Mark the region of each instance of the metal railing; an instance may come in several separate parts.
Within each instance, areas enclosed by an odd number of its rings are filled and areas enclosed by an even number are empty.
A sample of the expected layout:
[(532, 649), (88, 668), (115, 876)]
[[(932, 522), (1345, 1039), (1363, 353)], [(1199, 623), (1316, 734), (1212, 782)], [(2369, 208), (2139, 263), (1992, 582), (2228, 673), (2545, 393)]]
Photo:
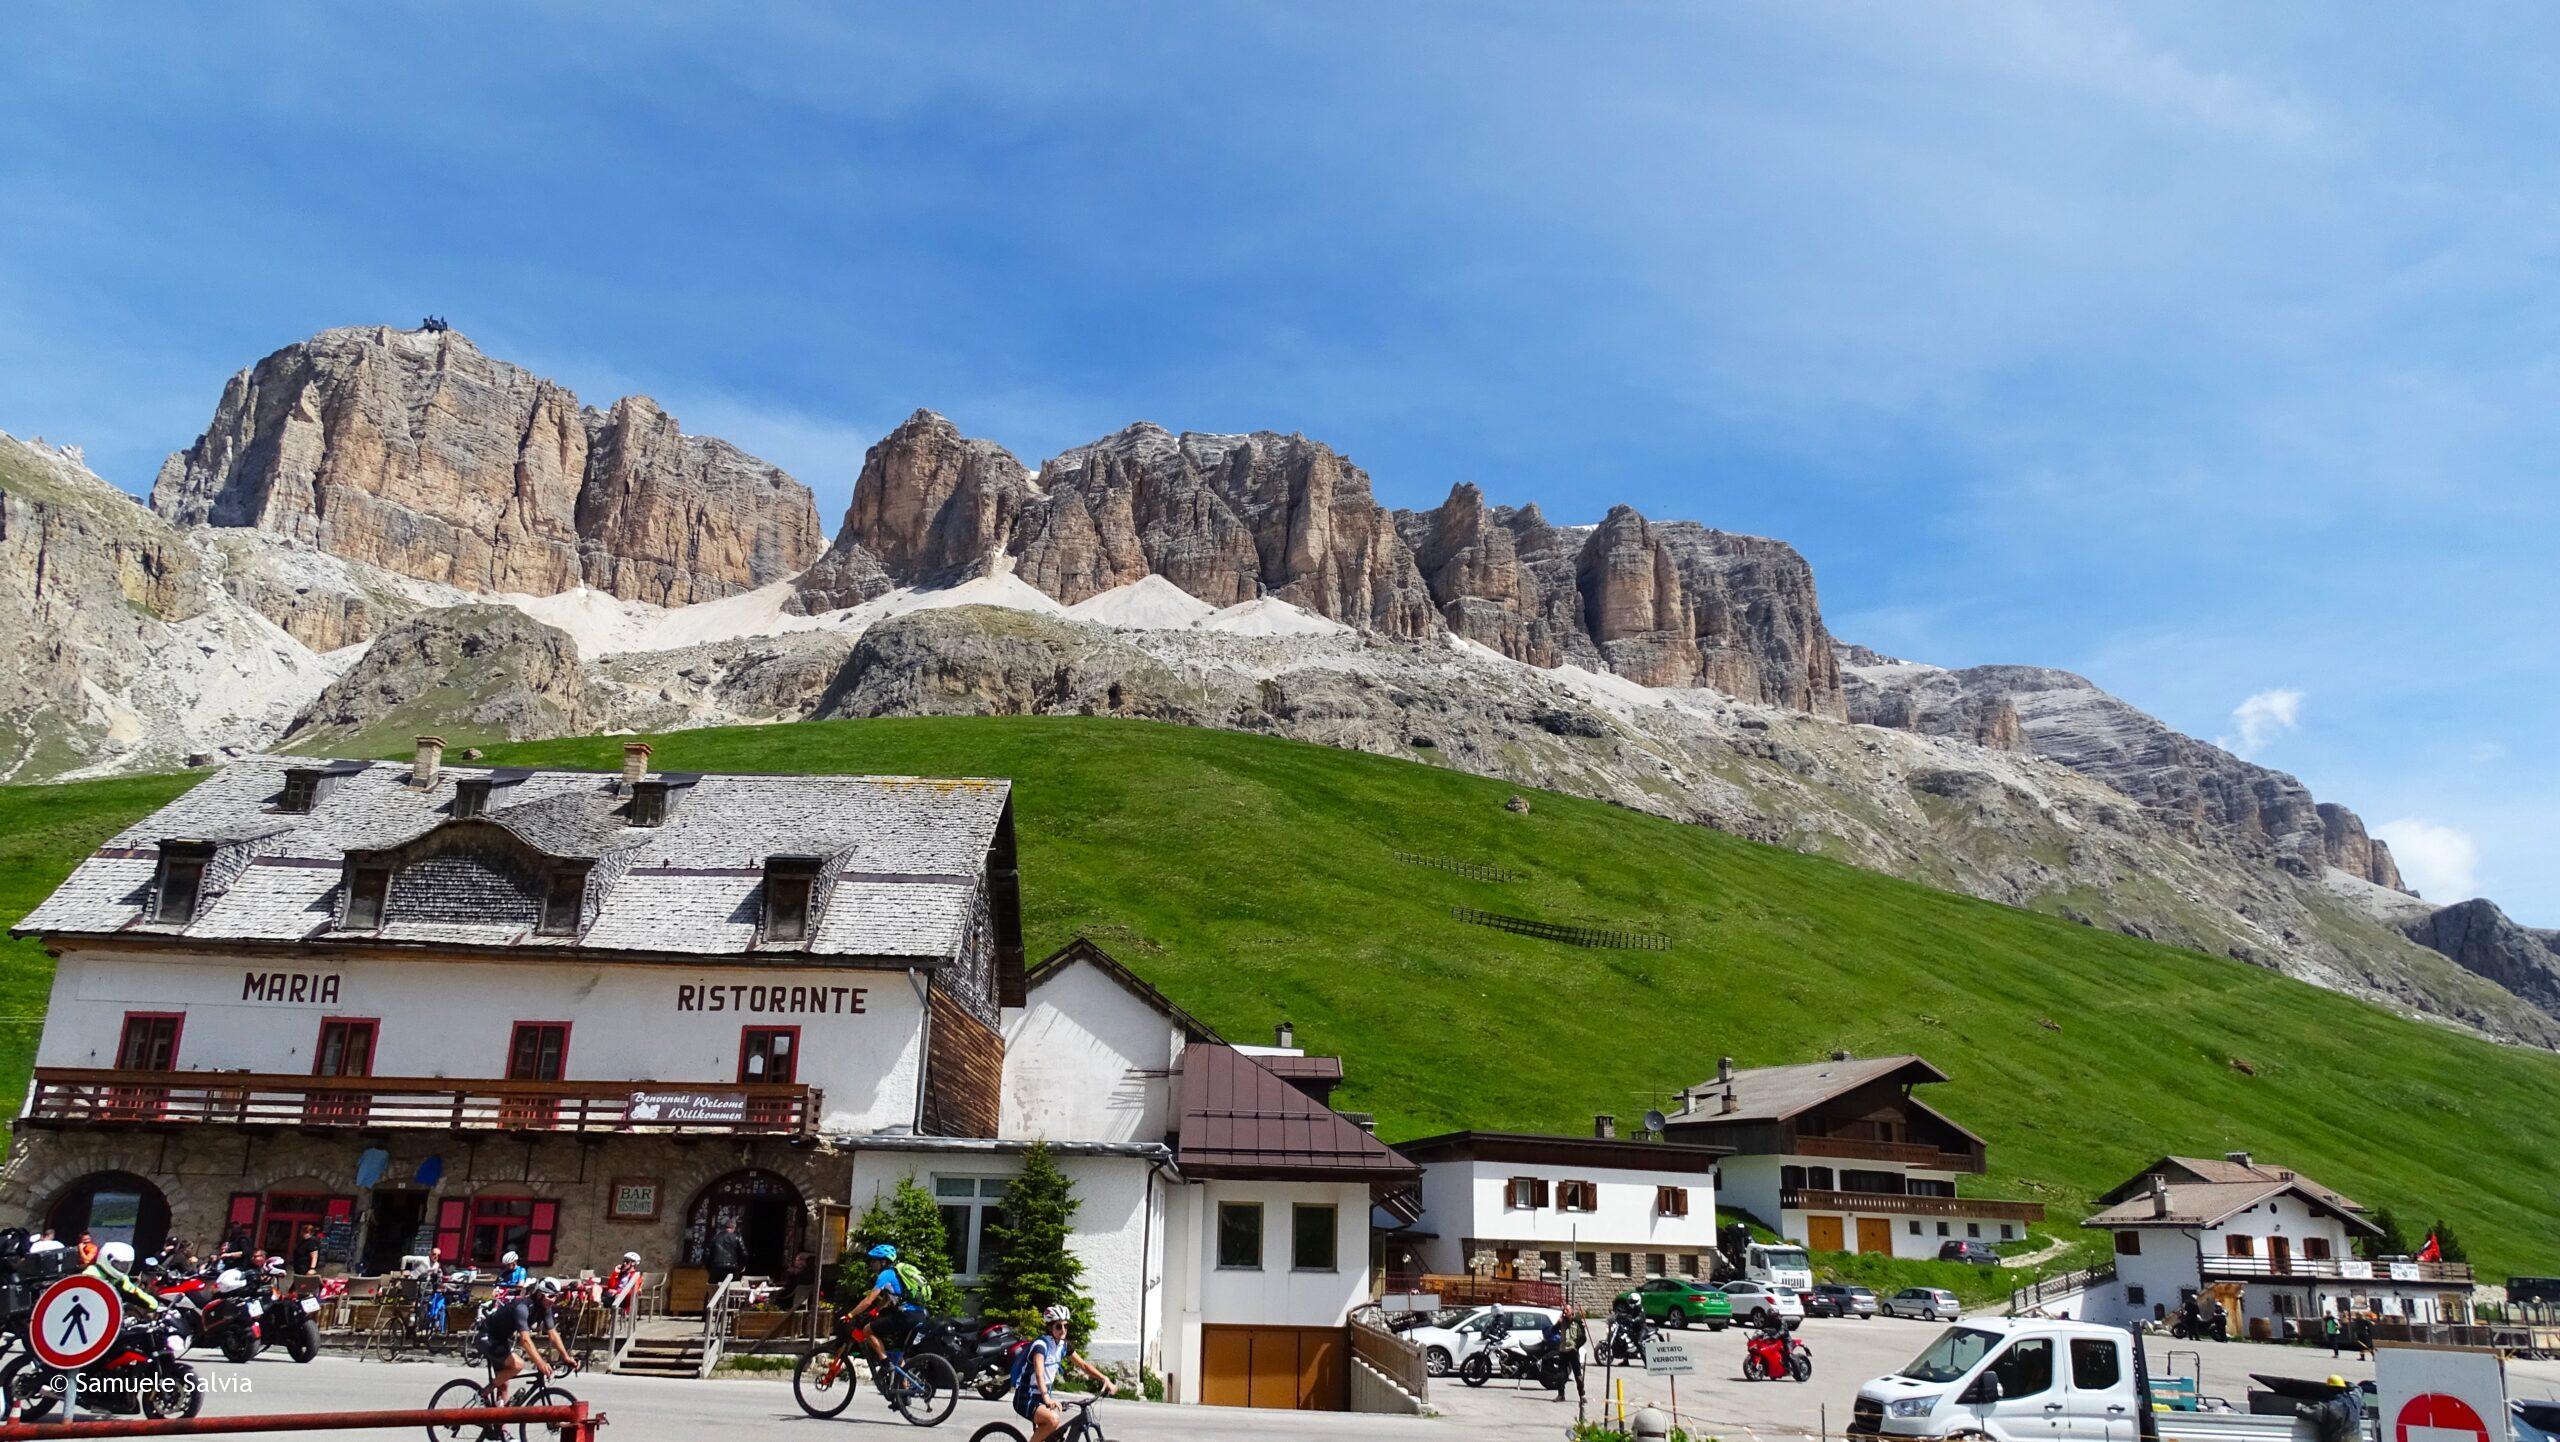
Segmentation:
[(794, 1084), (754, 1083), (690, 1087), (744, 1099), (734, 1119), (666, 1121), (645, 1110), (636, 1119), (631, 1105), (635, 1093), (674, 1089), (682, 1084), (629, 1081), (534, 1081), (304, 1076), (239, 1072), (163, 1072), (37, 1067), (23, 1119), (34, 1125), (251, 1125), (335, 1128), (813, 1135), (823, 1095), (815, 1088)]
[(1806, 1210), (1972, 1219), (2034, 1223), (2045, 1220), (2045, 1207), (2042, 1203), (1914, 1194), (1804, 1189), (1782, 1193), (1781, 1206)]
[(2029, 1313), (2052, 1301), (2057, 1301), (2079, 1292), (2104, 1285), (2114, 1280), (2117, 1271), (2112, 1262), (2044, 1278), (2012, 1292), (2009, 1309), (2011, 1315)]
[(1509, 1304), (1528, 1306), (1561, 1306), (1565, 1296), (1562, 1282), (1509, 1278), (1496, 1275), (1388, 1272), (1384, 1291), (1392, 1293), (1416, 1293), (1437, 1295), (1445, 1307)]
[(2468, 1286), (2474, 1281), (2473, 1270), (2467, 1263), (2366, 1261), (2359, 1259), (2209, 1255), (2202, 1258), (2202, 1270), (2209, 1276), (2240, 1278), (2300, 1278), (2324, 1280), (2438, 1282)]

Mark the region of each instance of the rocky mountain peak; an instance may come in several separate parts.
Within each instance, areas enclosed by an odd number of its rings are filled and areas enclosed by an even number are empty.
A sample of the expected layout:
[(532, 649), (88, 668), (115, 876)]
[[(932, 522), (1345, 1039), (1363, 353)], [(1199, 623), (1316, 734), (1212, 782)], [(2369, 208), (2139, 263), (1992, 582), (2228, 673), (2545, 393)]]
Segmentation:
[(230, 379), (204, 434), (161, 467), (151, 504), (174, 524), (257, 528), (399, 574), (479, 592), (556, 593), (582, 584), (665, 605), (714, 598), (795, 575), (817, 555), (822, 536), (810, 493), (785, 473), (713, 438), (688, 436), (650, 399), (626, 398), (598, 414), (561, 385), (486, 355), (459, 331), (349, 326), (282, 348)]

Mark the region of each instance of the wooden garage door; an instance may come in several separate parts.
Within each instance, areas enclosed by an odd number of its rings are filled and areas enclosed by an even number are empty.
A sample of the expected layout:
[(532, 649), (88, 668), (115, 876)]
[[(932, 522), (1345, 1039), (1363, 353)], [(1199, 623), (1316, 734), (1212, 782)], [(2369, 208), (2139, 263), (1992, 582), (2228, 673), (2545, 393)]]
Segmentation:
[(1862, 1217), (1856, 1221), (1857, 1249), (1860, 1253), (1890, 1253), (1893, 1249), (1893, 1224), (1890, 1218)]
[(1202, 1399), (1210, 1405), (1341, 1411), (1347, 1403), (1348, 1336), (1343, 1328), (1304, 1328), (1203, 1325)]
[(1813, 1215), (1807, 1217), (1808, 1235), (1808, 1249), (1817, 1252), (1840, 1252), (1845, 1250), (1843, 1218), (1835, 1216)]

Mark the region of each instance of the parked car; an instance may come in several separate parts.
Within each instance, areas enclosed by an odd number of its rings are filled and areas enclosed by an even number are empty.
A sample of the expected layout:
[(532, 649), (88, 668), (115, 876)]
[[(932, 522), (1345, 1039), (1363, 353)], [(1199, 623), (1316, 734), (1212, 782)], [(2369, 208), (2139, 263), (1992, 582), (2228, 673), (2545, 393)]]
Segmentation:
[(1848, 1318), (1871, 1319), (1878, 1311), (1878, 1298), (1872, 1290), (1863, 1286), (1849, 1284), (1825, 1283), (1816, 1286), (1812, 1292), (1812, 1300), (1807, 1307), (1808, 1315)]
[(1978, 1265), (1997, 1266), (2000, 1260), (1995, 1248), (1984, 1241), (1950, 1240), (1942, 1243), (1938, 1260), (1964, 1262)]
[(1499, 1314), (1511, 1332), (1532, 1337), (1561, 1315), (1556, 1309), (1503, 1305), (1471, 1308), (1447, 1326), (1420, 1325), (1404, 1333), (1407, 1340), (1422, 1350), (1427, 1372), (1435, 1376), (1453, 1375), (1470, 1356), (1484, 1347), (1484, 1334), (1491, 1320)]
[(1774, 1289), (1764, 1283), (1738, 1279), (1722, 1286), (1733, 1320), (1757, 1323), (1766, 1314), (1789, 1320), (1802, 1320), (1804, 1310), (1799, 1294), (1791, 1288)]
[(1901, 1290), (1882, 1302), (1880, 1309), (1883, 1315), (1930, 1321), (1955, 1320), (1961, 1316), (1962, 1304), (1952, 1292), (1938, 1288), (1916, 1287)]
[(1683, 1328), (1703, 1324), (1713, 1331), (1723, 1331), (1730, 1323), (1734, 1314), (1730, 1299), (1723, 1291), (1699, 1281), (1659, 1276), (1620, 1296), (1621, 1302), (1632, 1297), (1648, 1319)]

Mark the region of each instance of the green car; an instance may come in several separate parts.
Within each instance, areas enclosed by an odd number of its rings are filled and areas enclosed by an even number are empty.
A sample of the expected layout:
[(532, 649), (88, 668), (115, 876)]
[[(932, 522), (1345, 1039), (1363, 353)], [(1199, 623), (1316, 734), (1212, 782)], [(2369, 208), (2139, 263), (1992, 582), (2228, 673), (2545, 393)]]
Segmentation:
[(1652, 1279), (1633, 1291), (1620, 1295), (1619, 1302), (1633, 1297), (1647, 1318), (1679, 1328), (1702, 1323), (1714, 1331), (1722, 1331), (1732, 1320), (1730, 1301), (1724, 1293), (1702, 1282), (1667, 1277)]

